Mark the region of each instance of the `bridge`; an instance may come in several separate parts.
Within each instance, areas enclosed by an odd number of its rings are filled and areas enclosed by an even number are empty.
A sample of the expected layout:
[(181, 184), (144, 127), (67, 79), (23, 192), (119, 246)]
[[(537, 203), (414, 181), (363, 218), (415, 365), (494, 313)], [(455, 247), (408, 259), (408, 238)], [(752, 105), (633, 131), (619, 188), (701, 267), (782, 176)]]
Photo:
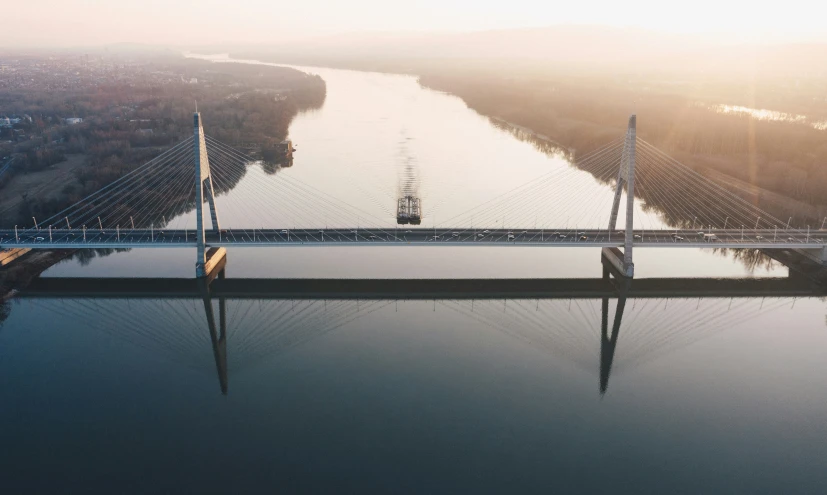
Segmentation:
[[(636, 136), (637, 118), (631, 115), (626, 135), (577, 160), (572, 175), (582, 182), (584, 172), (597, 179), (612, 182), (615, 196), (604, 212), (606, 224), (591, 219), (588, 226), (527, 227), (526, 216), (534, 216), (535, 225), (540, 213), (573, 211), (583, 217), (582, 211), (598, 208), (591, 199), (578, 194), (576, 181), (569, 186), (567, 176), (548, 174), (432, 228), (405, 228), (383, 225), (381, 221), (296, 180), (285, 179), (275, 190), (258, 188), (243, 207), (258, 211), (290, 210), (291, 215), (307, 222), (304, 227), (274, 228), (228, 227), (220, 225), (216, 198), (232, 189), (245, 175), (252, 158), (204, 134), (200, 113), (194, 113), (194, 136), (62, 211), (30, 226), (0, 230), (0, 249), (94, 249), (195, 248), (197, 277), (208, 277), (225, 255), (225, 248), (248, 247), (423, 246), (600, 247), (619, 277), (634, 277), (634, 248), (711, 248), (754, 249), (798, 255), (819, 265), (827, 265), (827, 233), (824, 220), (818, 228), (790, 226), (792, 219), (779, 220), (733, 190), (715, 182), (671, 158)], [(658, 207), (662, 221), (652, 229), (635, 225), (636, 200), (646, 208)], [(173, 228), (166, 218), (185, 214), (193, 209), (195, 213), (195, 229)], [(549, 192), (552, 185), (567, 184), (565, 192)], [(504, 216), (519, 218), (506, 229)], [(283, 203), (273, 207), (274, 190)], [(599, 212), (585, 218), (598, 219)], [(207, 227), (205, 203), (209, 216)]]

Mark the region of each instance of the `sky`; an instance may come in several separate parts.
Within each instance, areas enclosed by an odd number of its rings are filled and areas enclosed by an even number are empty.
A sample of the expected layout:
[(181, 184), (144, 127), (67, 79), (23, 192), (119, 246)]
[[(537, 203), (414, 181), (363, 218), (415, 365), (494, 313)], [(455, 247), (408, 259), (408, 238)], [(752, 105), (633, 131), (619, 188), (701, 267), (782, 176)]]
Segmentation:
[(3, 9), (3, 27), (0, 31), (0, 46), (53, 45), (74, 46), (129, 42), (188, 45), (227, 43), (249, 44), (282, 42), (336, 34), (375, 32), (395, 33), (468, 31), (550, 26), (560, 24), (581, 24), (632, 27), (672, 33), (700, 34), (730, 41), (784, 42), (789, 41), (827, 41), (824, 20), (827, 16), (827, 2), (816, 0), (787, 0), (783, 2), (760, 0), (697, 0), (680, 2), (664, 0), (575, 0), (564, 2), (545, 0), (149, 0), (26, 0), (14, 2), (14, 7)]

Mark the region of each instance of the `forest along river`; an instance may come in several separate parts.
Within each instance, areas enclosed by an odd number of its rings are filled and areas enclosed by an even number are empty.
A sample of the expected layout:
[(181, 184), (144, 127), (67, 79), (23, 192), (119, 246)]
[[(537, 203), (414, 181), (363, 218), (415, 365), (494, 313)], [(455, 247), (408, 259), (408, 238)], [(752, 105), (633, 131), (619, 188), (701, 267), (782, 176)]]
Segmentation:
[[(0, 484), (11, 491), (129, 491), (246, 492), (263, 484), (332, 491), (489, 492), (608, 491), (623, 486), (638, 492), (819, 492), (827, 482), (827, 415), (825, 305), (823, 299), (764, 298), (640, 299), (627, 301), (613, 353), (601, 334), (603, 307), (601, 299), (462, 301), (371, 301), (227, 300), (225, 340), (216, 359), (202, 299), (18, 299), (0, 330)], [(234, 190), (219, 198), (219, 214), (225, 226), (289, 226), (298, 220), (283, 211), (252, 210), (244, 205), (258, 181), (287, 174), (366, 212), (367, 220), (392, 227), (395, 203), (405, 181), (411, 180), (423, 202), (424, 226), (442, 222), (556, 168), (569, 167), (562, 154), (546, 153), (467, 108), (459, 98), (421, 88), (414, 77), (299, 66), (326, 79), (328, 94), (323, 108), (297, 116), (289, 132), (297, 148), (293, 166), (269, 177), (255, 164)], [(234, 249), (228, 255), (227, 277), (560, 277), (600, 277), (599, 249), (430, 248), (344, 248)], [(84, 264), (72, 260), (49, 269), (44, 277), (193, 277), (194, 251), (155, 249), (112, 254)], [(783, 267), (751, 271), (729, 257), (708, 251), (639, 249), (635, 254), (637, 277), (702, 277), (787, 276)], [(554, 226), (600, 226), (610, 188), (582, 174), (584, 217), (534, 218), (524, 211), (513, 222)], [(191, 213), (172, 220), (172, 227), (193, 228)], [(646, 228), (658, 226), (658, 219), (638, 207)], [(608, 321), (611, 329), (617, 303), (610, 299)], [(510, 220), (485, 218), (495, 226)]]

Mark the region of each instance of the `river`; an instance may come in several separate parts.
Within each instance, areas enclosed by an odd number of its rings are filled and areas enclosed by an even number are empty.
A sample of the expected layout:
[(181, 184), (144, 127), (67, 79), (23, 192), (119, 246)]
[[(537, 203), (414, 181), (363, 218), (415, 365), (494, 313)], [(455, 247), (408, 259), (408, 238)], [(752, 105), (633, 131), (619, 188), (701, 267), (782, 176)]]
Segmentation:
[[(467, 300), (375, 300), (227, 299), (223, 313), (227, 328), (224, 343), (211, 339), (204, 303), (200, 298), (22, 298), (9, 302), (10, 314), (0, 328), (0, 484), (9, 492), (380, 492), (423, 493), (539, 492), (738, 493), (821, 492), (827, 485), (827, 417), (825, 305), (823, 298), (781, 297), (629, 298), (616, 336), (610, 336), (618, 302), (591, 298)], [(365, 212), (366, 220), (392, 226), (395, 200), (408, 179), (423, 200), (424, 226), (439, 224), (550, 171), (570, 169), (565, 153), (543, 152), (528, 139), (467, 108), (460, 98), (421, 88), (414, 77), (299, 66), (327, 81), (327, 98), (322, 108), (298, 115), (290, 127), (290, 138), (298, 145), (293, 166), (279, 171)], [(600, 251), (591, 249), (435, 248), (351, 248), (231, 249), (227, 267), (228, 278), (600, 278)], [(711, 251), (640, 249), (635, 254), (637, 278), (787, 277), (787, 269), (778, 265), (751, 269), (729, 256)], [(47, 270), (43, 277), (193, 277), (193, 251), (155, 249), (64, 262)], [(541, 226), (600, 222), (612, 189), (575, 169), (590, 218), (523, 215), (519, 220)], [(253, 165), (234, 190), (217, 199), (221, 220), (228, 226), (251, 219), (245, 202), (268, 175)], [(261, 227), (296, 223), (288, 212), (258, 210), (251, 214)], [(637, 204), (636, 213), (652, 228), (660, 226), (658, 218)], [(192, 228), (192, 213), (171, 220), (175, 227)], [(603, 318), (608, 319), (609, 339), (600, 335)], [(510, 225), (509, 218), (485, 220)]]

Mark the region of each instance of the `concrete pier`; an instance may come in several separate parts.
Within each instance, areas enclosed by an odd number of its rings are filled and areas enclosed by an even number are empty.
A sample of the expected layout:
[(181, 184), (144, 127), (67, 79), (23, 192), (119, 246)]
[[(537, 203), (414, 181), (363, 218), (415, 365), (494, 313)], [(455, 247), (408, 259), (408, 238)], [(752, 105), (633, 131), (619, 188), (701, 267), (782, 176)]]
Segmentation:
[(205, 277), (209, 283), (221, 272), (225, 269), (226, 263), (226, 249), (222, 247), (213, 247), (208, 249), (204, 266)]
[(611, 265), (612, 273), (616, 278), (620, 277), (631, 278), (633, 277), (633, 265), (630, 273), (629, 267), (626, 262), (624, 253), (619, 250), (621, 249), (614, 247), (603, 247), (601, 259), (605, 266), (606, 262)]
[(811, 249), (793, 249), (793, 251), (808, 259), (817, 263), (823, 266), (827, 266), (827, 247), (821, 247), (823, 248)]
[(764, 250), (762, 252), (774, 260), (786, 266), (789, 270), (790, 276), (796, 276), (805, 278), (821, 284), (827, 283), (827, 259), (824, 248), (816, 249), (806, 249), (794, 248), (796, 249)]

